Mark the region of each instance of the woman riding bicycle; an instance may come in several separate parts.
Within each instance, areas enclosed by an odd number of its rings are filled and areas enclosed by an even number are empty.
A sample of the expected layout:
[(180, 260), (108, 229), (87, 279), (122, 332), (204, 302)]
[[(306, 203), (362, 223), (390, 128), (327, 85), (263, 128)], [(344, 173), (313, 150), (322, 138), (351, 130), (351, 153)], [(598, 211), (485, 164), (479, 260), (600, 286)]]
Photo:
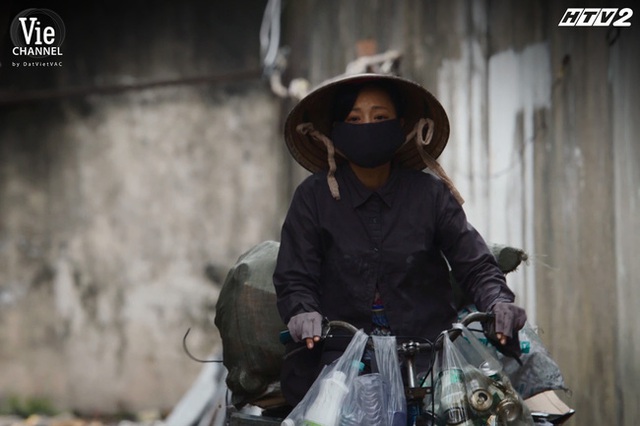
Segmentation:
[(281, 379), (282, 391), (288, 403), (294, 406), (302, 399), (324, 365), (339, 357), (342, 349), (320, 341), (322, 318), (347, 321), (370, 334), (412, 335), (433, 339), (456, 320), (457, 308), (451, 283), (452, 276), (470, 302), (481, 310), (495, 313), (495, 332), (501, 344), (506, 345), (517, 341), (517, 331), (525, 325), (525, 311), (513, 303), (515, 297), (482, 237), (467, 221), (459, 194), (436, 160), (446, 145), (449, 133), (448, 118), (440, 103), (430, 92), (414, 82), (392, 75), (362, 74), (338, 78), (313, 91), (293, 108), (285, 123), (285, 141), (295, 160), (313, 174), (303, 181), (296, 190), (283, 226), (277, 264), (274, 275), (278, 309), (294, 340), (306, 342), (307, 349), (285, 358)]

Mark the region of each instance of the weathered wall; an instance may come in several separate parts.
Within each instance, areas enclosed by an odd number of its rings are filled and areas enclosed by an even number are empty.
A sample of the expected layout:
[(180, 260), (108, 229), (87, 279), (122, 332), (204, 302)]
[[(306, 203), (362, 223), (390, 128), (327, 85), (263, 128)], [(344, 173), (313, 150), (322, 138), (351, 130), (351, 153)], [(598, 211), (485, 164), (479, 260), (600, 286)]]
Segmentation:
[[(636, 54), (640, 37), (640, 28), (635, 20), (633, 30), (624, 32), (610, 50), (609, 82), (611, 86), (611, 133), (608, 138), (613, 147), (614, 169), (614, 233), (616, 276), (616, 305), (617, 323), (616, 346), (618, 350), (614, 360), (617, 364), (615, 377), (616, 385), (616, 397), (619, 401), (620, 424), (628, 425), (636, 423), (640, 416), (640, 407), (637, 402), (639, 391), (640, 371), (640, 334), (637, 317), (640, 304), (640, 263), (637, 255), (640, 251), (640, 239), (638, 231), (640, 227), (640, 143), (638, 135), (640, 135), (640, 86), (627, 83), (636, 79), (640, 74), (640, 57)], [(610, 289), (610, 283), (605, 284)]]
[[(343, 72), (347, 63), (355, 58), (357, 40), (375, 38), (379, 52), (395, 48), (403, 53), (401, 73), (426, 85), (441, 99), (450, 116), (452, 131), (448, 147), (440, 160), (468, 202), (464, 205), (471, 220), (488, 240), (521, 246), (531, 253), (531, 264), (508, 278), (521, 304), (528, 308), (530, 319), (540, 327), (544, 341), (560, 365), (572, 394), (562, 395), (578, 412), (570, 424), (635, 424), (638, 407), (633, 401), (638, 393), (638, 334), (632, 314), (640, 301), (637, 288), (637, 262), (632, 261), (640, 243), (637, 233), (639, 168), (637, 141), (638, 91), (634, 78), (639, 72), (637, 27), (620, 29), (556, 27), (566, 8), (580, 6), (569, 2), (509, 1), (405, 1), (396, 2), (376, 1), (307, 1), (289, 5), (294, 62), (316, 82)], [(593, 7), (625, 7), (611, 1)], [(315, 28), (300, 36), (301, 28)]]
[[(219, 286), (228, 268), (242, 252), (261, 240), (277, 238), (283, 201), (278, 198), (284, 177), (279, 166), (285, 154), (278, 131), (279, 102), (260, 78), (258, 34), (264, 1), (253, 1), (240, 6), (203, 3), (191, 10), (169, 2), (151, 9), (131, 4), (124, 8), (85, 4), (82, 9), (56, 8), (68, 27), (62, 69), (3, 69), (0, 90), (16, 89), (24, 95), (33, 90), (85, 88), (83, 96), (56, 95), (54, 99), (0, 105), (0, 386), (0, 397), (37, 395), (50, 399), (57, 407), (96, 412), (116, 412), (149, 408), (170, 409), (189, 387), (202, 366), (188, 359), (182, 351), (182, 335), (191, 327), (191, 351), (206, 358), (221, 348), (212, 318)], [(98, 94), (92, 87), (112, 87), (125, 83), (135, 85), (159, 80), (224, 75), (226, 80), (128, 90), (109, 95)]]
[[(618, 325), (617, 310), (624, 308), (616, 304), (615, 213), (613, 137), (610, 111), (616, 100), (610, 97), (609, 64), (610, 48), (607, 44), (607, 28), (568, 29), (555, 27), (550, 32), (552, 67), (554, 74), (552, 93), (553, 105), (546, 143), (537, 150), (538, 180), (538, 238), (541, 243), (540, 250), (547, 254), (551, 268), (539, 268), (538, 294), (550, 301), (541, 307), (540, 325), (545, 332), (544, 337), (553, 353), (557, 353), (567, 381), (574, 391), (571, 401), (580, 414), (577, 418), (597, 424), (622, 424), (620, 416), (622, 408), (616, 390), (616, 330)], [(563, 13), (568, 4), (558, 2), (550, 11), (553, 16)], [(629, 81), (616, 83), (627, 87)]]

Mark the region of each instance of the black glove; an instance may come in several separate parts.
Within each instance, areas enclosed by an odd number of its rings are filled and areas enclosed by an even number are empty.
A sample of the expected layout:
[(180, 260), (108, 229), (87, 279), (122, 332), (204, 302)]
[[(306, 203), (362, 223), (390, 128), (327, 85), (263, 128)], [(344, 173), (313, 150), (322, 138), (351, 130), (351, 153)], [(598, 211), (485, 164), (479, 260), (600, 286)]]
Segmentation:
[(292, 317), (289, 321), (287, 325), (292, 338), (296, 342), (302, 341), (308, 338), (320, 337), (322, 332), (322, 316), (317, 312), (303, 312)]
[[(492, 309), (494, 315), (494, 319), (486, 335), (496, 348), (500, 352), (507, 356), (514, 358), (518, 363), (523, 365), (519, 357), (521, 353), (520, 343), (518, 335), (518, 331), (525, 325), (527, 319), (525, 310), (512, 303), (496, 303)], [(500, 334), (506, 338), (506, 343), (501, 343), (497, 335)]]
[(527, 318), (525, 310), (512, 303), (496, 303), (493, 308), (492, 311), (494, 315), (495, 333), (499, 333), (509, 338), (518, 338), (518, 331), (523, 328), (526, 322)]

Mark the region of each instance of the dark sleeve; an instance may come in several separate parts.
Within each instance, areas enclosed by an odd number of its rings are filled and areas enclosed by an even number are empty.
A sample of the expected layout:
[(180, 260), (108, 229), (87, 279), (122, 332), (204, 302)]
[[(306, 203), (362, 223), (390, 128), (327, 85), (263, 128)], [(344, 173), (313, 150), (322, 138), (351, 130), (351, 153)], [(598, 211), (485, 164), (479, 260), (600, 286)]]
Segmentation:
[(436, 201), (437, 210), (436, 217), (436, 241), (450, 264), (455, 280), (460, 284), (463, 291), (470, 296), (477, 308), (481, 311), (489, 311), (496, 302), (511, 302), (515, 301), (515, 295), (507, 286), (505, 277), (481, 235), (469, 224), (462, 208), (447, 188), (441, 184)]
[(315, 200), (312, 188), (302, 183), (296, 190), (282, 228), (280, 246), (276, 266), (273, 277), (277, 298), (277, 306), (281, 317), (286, 324), (292, 316), (302, 312), (320, 311), (319, 300), (319, 284), (322, 258), (320, 239)]

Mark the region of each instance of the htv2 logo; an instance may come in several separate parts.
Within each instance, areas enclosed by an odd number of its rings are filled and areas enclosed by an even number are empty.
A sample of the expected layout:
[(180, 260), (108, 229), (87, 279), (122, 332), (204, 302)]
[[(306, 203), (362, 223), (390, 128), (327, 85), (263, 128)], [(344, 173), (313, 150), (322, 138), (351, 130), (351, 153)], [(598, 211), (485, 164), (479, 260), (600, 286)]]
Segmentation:
[(632, 26), (629, 20), (633, 14), (633, 10), (629, 8), (617, 9), (619, 8), (568, 8), (557, 26), (605, 26), (626, 27)]

